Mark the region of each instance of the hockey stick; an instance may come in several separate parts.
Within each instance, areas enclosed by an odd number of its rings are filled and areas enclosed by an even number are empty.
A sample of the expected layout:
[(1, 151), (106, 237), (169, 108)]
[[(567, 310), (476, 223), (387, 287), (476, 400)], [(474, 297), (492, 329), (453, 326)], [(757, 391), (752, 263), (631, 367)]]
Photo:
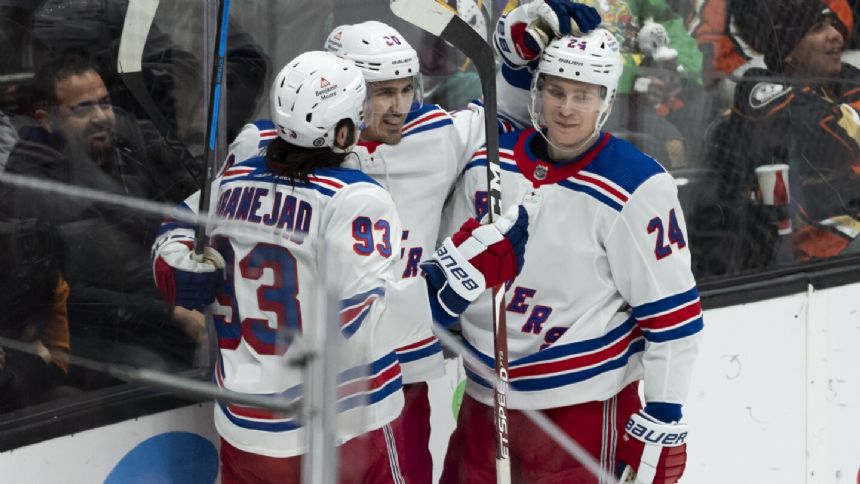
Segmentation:
[[(391, 0), (390, 7), (395, 15), (451, 44), (472, 60), (480, 79), (484, 101), (485, 133), (486, 139), (489, 212), (489, 219), (491, 223), (502, 215), (496, 90), (495, 81), (495, 61), (493, 48), (445, 3), (434, 0)], [(508, 441), (507, 401), (508, 379), (508, 363), (504, 290), (502, 284), (492, 288), (494, 335), (494, 353), (496, 381), (494, 387), (494, 411), (496, 430), (496, 473), (497, 483), (511, 483)]]
[[(204, 153), (204, 178), (201, 189), (198, 213), (208, 213), (210, 201), (210, 192), (212, 181), (214, 177), (214, 163), (211, 159), (215, 152), (220, 106), (221, 92), (226, 50), (229, 14), (230, 0), (220, 0), (220, 4), (216, 34), (216, 49), (213, 55), (213, 62), (210, 83), (207, 126), (209, 130), (208, 142), (205, 146)], [(197, 226), (195, 230), (195, 238), (194, 249), (197, 256), (201, 259), (204, 249), (206, 232), (205, 227)]]
[(160, 0), (129, 0), (121, 35), (117, 61), (117, 70), (122, 81), (161, 135), (165, 143), (177, 156), (185, 168), (199, 184), (203, 175), (195, 162), (195, 158), (182, 143), (178, 135), (164, 116), (158, 109), (154, 100), (145, 86), (142, 70), (143, 50), (157, 10)]

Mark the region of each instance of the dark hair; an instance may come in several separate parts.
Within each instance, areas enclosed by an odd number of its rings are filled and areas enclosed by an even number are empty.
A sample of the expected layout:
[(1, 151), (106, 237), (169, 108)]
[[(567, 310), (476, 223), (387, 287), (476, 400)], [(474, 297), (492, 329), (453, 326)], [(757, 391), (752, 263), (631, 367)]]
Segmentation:
[[(267, 147), (266, 153), (267, 167), (274, 174), (288, 177), (294, 185), (298, 181), (307, 182), (309, 174), (318, 168), (328, 168), (340, 166), (349, 154), (336, 152), (327, 147), (317, 148), (304, 147), (292, 144), (277, 136)], [(349, 127), (350, 133), (346, 145), (352, 145), (354, 141), (355, 131), (352, 121), (348, 119), (341, 119), (335, 127), (335, 134), (343, 127)]]
[(57, 97), (56, 86), (58, 82), (75, 75), (81, 75), (92, 71), (98, 73), (97, 68), (88, 55), (81, 49), (71, 49), (62, 52), (57, 56), (52, 58), (39, 69), (32, 80), (32, 91), (33, 101), (36, 107), (42, 109), (58, 105), (60, 101)]

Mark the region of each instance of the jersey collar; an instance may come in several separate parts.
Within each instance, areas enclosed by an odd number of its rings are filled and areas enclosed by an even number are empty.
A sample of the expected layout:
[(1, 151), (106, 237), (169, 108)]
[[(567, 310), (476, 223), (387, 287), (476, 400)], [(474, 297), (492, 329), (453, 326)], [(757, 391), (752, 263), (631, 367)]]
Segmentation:
[[(539, 135), (534, 128), (529, 128), (522, 131), (516, 142), (514, 149), (514, 157), (519, 171), (537, 187), (543, 185), (554, 184), (573, 176), (587, 166), (600, 154), (611, 138), (608, 133), (602, 133), (594, 144), (579, 156), (568, 162), (561, 164), (542, 159), (536, 156), (531, 148), (532, 140)], [(547, 142), (541, 139), (537, 142)]]

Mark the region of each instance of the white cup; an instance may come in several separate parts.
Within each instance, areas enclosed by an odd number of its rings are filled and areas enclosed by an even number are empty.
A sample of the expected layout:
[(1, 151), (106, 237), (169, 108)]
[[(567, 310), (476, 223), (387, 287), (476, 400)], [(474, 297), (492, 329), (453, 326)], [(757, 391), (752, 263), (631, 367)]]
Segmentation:
[(789, 204), (790, 198), (788, 174), (789, 168), (788, 164), (772, 164), (757, 167), (755, 170), (758, 180), (762, 204), (773, 206), (785, 206)]

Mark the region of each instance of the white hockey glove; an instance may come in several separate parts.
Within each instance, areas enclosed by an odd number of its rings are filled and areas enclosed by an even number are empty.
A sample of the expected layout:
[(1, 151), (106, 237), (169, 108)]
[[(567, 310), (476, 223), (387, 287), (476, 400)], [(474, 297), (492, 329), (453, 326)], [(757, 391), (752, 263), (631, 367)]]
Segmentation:
[(153, 251), (153, 268), (156, 284), (163, 298), (171, 304), (193, 310), (201, 310), (214, 300), (215, 285), (225, 266), (224, 258), (213, 248), (206, 246), (202, 258), (198, 259), (193, 252), (193, 239), (186, 234), (166, 234), (157, 241)]
[[(682, 423), (663, 423), (642, 410), (630, 416), (626, 426), (625, 434), (618, 440), (616, 474), (624, 482), (634, 482), (638, 484), (675, 484), (683, 474), (687, 458), (686, 449), (687, 425)], [(629, 479), (635, 475), (635, 480)]]

